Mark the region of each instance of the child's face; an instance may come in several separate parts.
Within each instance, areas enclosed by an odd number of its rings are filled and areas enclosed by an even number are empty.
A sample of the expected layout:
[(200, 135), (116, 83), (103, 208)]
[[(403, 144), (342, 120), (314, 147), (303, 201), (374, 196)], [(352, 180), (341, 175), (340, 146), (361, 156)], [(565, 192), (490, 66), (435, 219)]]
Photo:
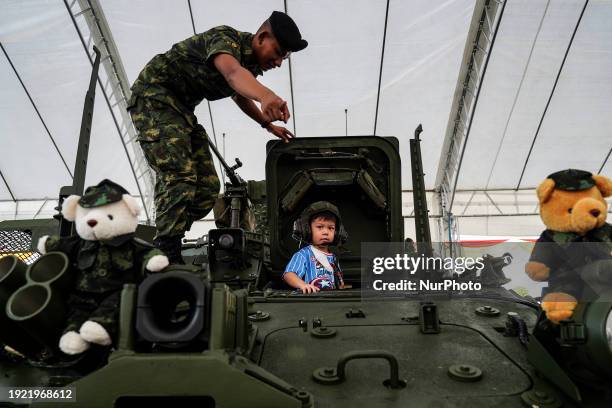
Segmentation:
[(311, 222), (310, 227), (311, 225), (312, 237), (313, 245), (326, 246), (330, 245), (334, 240), (336, 225), (335, 219), (324, 217), (314, 217)]

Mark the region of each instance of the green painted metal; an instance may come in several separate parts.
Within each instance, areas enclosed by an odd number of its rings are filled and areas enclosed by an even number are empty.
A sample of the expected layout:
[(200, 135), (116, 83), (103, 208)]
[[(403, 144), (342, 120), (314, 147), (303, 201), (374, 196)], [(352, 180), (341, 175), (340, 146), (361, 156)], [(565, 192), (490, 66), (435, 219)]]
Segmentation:
[[(282, 391), (257, 378), (253, 373), (271, 381), (276, 379), (244, 358), (234, 356), (221, 350), (198, 353), (167, 353), (122, 355), (111, 359), (106, 366), (70, 384), (76, 388), (77, 407), (104, 408), (113, 407), (120, 397), (165, 396), (163, 397), (203, 396), (212, 397), (216, 407), (250, 408), (255, 407), (301, 408), (305, 405), (297, 397), (298, 390), (287, 385), (287, 391)], [(32, 404), (32, 407), (67, 407), (65, 402)]]
[(31, 337), (28, 332), (6, 314), (7, 304), (11, 296), (19, 289), (26, 284), (26, 279), (25, 275), (27, 267), (17, 256), (6, 256), (0, 259), (0, 341), (21, 353), (30, 357), (35, 357), (42, 351), (41, 344)]

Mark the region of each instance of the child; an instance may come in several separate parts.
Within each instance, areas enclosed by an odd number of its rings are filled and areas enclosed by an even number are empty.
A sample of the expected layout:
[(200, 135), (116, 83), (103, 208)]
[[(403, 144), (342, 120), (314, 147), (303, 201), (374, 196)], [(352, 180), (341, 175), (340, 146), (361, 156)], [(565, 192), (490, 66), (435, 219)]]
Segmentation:
[(287, 284), (300, 290), (304, 293), (312, 293), (322, 290), (343, 289), (344, 285), (342, 274), (336, 256), (329, 251), (329, 245), (336, 245), (340, 242), (345, 242), (347, 235), (342, 225), (338, 209), (332, 203), (321, 201), (312, 204), (304, 210), (294, 225), (294, 238), (305, 241), (311, 244), (301, 249), (293, 255), (284, 272), (283, 278)]

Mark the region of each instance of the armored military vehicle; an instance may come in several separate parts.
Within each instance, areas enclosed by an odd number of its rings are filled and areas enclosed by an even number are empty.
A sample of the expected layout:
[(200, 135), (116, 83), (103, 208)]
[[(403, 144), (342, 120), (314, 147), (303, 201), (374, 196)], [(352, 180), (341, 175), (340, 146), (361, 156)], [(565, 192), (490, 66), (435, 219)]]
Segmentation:
[[(267, 144), (266, 183), (244, 182), (233, 168), (225, 165), (230, 180), (218, 212), (218, 227), (199, 239), (185, 243), (182, 254), (188, 265), (172, 265), (163, 273), (152, 275), (137, 286), (126, 284), (121, 297), (119, 336), (113, 349), (94, 347), (78, 358), (62, 356), (46, 329), (61, 325), (61, 310), (25, 302), (20, 318), (4, 313), (13, 307), (11, 295), (31, 277), (33, 268), (45, 269), (50, 296), (61, 296), (61, 285), (54, 285), (55, 276), (70, 275), (70, 266), (50, 259), (49, 253), (27, 266), (11, 255), (0, 259), (0, 341), (5, 345), (0, 361), (2, 400), (10, 405), (108, 407), (157, 406), (201, 407), (331, 407), (351, 405), (373, 407), (519, 407), (602, 407), (611, 405), (612, 349), (605, 335), (612, 325), (609, 301), (580, 305), (573, 319), (554, 327), (541, 314), (537, 301), (502, 287), (508, 280), (499, 270), (510, 261), (490, 258), (492, 274), (469, 277), (483, 285), (482, 290), (396, 292), (388, 296), (373, 296), (368, 283), (368, 243), (404, 243), (401, 191), (402, 164), (397, 137), (303, 137), (286, 144), (272, 141)], [(350, 240), (336, 249), (346, 282), (345, 289), (304, 294), (287, 286), (281, 278), (287, 262), (302, 243), (292, 238), (294, 221), (307, 206), (323, 199), (339, 207)], [(410, 142), (417, 227), (417, 245), (404, 251), (420, 256), (436, 252), (429, 237), (419, 145), (419, 130)], [(21, 237), (28, 250), (41, 233), (60, 228), (61, 221), (1, 222), (0, 229)], [(253, 204), (265, 209), (267, 231), (254, 228), (249, 210)], [(424, 268), (416, 273), (437, 283), (456, 272)], [(38, 387), (38, 395), (27, 394), (29, 387)]]

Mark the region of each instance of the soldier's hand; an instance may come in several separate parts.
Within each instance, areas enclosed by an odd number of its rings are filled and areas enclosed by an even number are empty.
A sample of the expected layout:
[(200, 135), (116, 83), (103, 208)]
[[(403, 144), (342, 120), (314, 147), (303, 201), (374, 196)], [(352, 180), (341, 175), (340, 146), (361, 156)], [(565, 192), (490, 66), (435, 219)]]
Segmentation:
[(269, 92), (261, 101), (261, 110), (263, 114), (267, 121), (272, 122), (277, 120), (281, 120), (287, 124), (290, 115), (288, 110), (286, 101), (285, 101), (272, 92)]
[(281, 111), (284, 119), (282, 119), (286, 124), (288, 120), (290, 116), (290, 115), (288, 107), (286, 100), (281, 107)]
[(290, 139), (294, 138), (295, 136), (287, 129), (283, 127), (274, 125), (272, 124), (268, 124), (266, 128), (268, 131), (277, 137), (282, 139), (284, 143), (288, 143)]
[(319, 288), (311, 284), (306, 284), (300, 288), (304, 294), (309, 293), (307, 294), (319, 292), (320, 290)]

